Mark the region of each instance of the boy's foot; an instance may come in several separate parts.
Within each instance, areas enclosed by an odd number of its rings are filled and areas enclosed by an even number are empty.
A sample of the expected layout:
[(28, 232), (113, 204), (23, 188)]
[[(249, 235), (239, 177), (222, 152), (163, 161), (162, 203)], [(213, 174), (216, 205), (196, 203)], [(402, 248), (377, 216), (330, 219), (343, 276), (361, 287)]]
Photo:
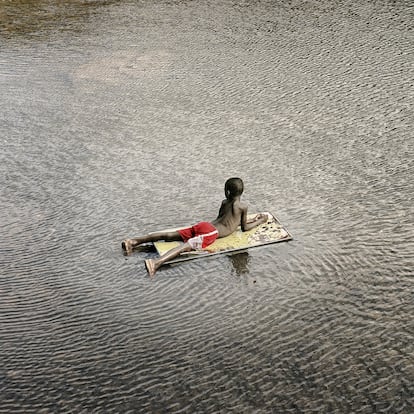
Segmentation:
[(152, 259), (146, 259), (145, 261), (145, 265), (148, 272), (151, 277), (154, 276), (155, 273), (157, 269), (155, 263), (156, 262)]
[(132, 243), (130, 239), (127, 239), (123, 241), (121, 245), (122, 245), (122, 249), (128, 254), (132, 253)]

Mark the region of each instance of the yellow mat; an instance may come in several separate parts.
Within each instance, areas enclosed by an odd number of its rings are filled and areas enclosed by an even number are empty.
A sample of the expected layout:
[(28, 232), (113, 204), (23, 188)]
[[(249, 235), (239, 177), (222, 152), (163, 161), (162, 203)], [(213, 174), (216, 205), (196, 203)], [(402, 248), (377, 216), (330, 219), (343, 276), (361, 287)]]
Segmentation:
[[(243, 232), (239, 228), (229, 236), (217, 239), (213, 244), (200, 251), (193, 251), (184, 253), (177, 257), (167, 263), (174, 263), (187, 260), (204, 257), (209, 257), (216, 254), (229, 253), (244, 250), (255, 247), (278, 242), (287, 241), (292, 239), (291, 235), (275, 216), (270, 213), (266, 212), (268, 219), (267, 223), (260, 225), (249, 231)], [(180, 245), (181, 242), (170, 242), (159, 241), (153, 243), (160, 256), (169, 250)], [(257, 214), (249, 214), (247, 219), (254, 218)]]

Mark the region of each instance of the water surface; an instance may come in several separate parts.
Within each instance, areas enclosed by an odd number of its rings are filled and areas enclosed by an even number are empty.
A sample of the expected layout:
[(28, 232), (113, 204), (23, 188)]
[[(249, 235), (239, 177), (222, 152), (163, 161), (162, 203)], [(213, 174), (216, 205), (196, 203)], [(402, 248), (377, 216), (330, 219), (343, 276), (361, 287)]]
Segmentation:
[[(0, 187), (1, 191), (0, 286), (0, 413), (76, 412), (171, 413), (410, 413), (414, 412), (413, 239), (413, 7), (411, 2), (251, 1), (4, 1), (0, 3)], [(142, 261), (153, 253), (145, 251), (124, 258), (119, 243), (125, 237), (214, 218), (223, 197), (223, 183), (231, 176), (242, 176), (250, 211), (273, 211), (292, 234), (295, 240), (228, 256), (165, 267), (151, 280), (147, 275)]]

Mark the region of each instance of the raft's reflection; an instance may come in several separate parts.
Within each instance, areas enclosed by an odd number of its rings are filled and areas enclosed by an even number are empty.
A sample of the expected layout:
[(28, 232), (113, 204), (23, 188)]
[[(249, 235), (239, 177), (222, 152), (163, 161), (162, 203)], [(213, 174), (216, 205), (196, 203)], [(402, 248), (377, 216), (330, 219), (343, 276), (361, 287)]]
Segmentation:
[(247, 252), (243, 252), (235, 254), (229, 256), (230, 259), (232, 263), (234, 269), (237, 275), (241, 275), (244, 274), (249, 273), (249, 264), (250, 260), (249, 253)]

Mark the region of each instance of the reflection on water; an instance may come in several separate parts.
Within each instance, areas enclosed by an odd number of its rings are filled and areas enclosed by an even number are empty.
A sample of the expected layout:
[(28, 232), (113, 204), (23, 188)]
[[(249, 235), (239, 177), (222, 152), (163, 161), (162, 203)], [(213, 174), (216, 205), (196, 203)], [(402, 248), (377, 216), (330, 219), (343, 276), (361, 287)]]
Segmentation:
[[(0, 413), (74, 412), (143, 413), (175, 412), (300, 413), (414, 413), (413, 329), (413, 172), (412, 11), (411, 2), (181, 1), (50, 1), (0, 1), (0, 193), (1, 207), (0, 270)], [(295, 237), (293, 241), (252, 249), (240, 254), (193, 261), (160, 269), (155, 278), (148, 278), (142, 261), (155, 253), (146, 248), (124, 257), (119, 242), (126, 237), (215, 218), (222, 200), (224, 181), (234, 175), (245, 179), (245, 199), (252, 212), (272, 211)]]
[(250, 259), (249, 254), (248, 252), (243, 252), (241, 253), (233, 254), (229, 256), (229, 258), (237, 275), (241, 275), (247, 273), (249, 273), (249, 263)]

